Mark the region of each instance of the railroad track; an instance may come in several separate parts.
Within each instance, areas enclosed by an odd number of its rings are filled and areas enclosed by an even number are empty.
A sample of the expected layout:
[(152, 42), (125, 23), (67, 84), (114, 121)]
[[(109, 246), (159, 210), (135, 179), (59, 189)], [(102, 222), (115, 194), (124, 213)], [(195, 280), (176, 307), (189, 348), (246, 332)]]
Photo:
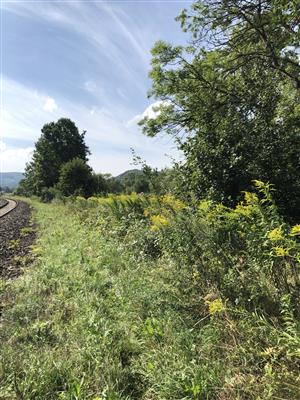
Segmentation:
[(4, 206), (0, 208), (0, 218), (9, 213), (13, 210), (18, 206), (18, 202), (14, 200), (9, 199), (5, 199), (7, 200), (7, 204)]

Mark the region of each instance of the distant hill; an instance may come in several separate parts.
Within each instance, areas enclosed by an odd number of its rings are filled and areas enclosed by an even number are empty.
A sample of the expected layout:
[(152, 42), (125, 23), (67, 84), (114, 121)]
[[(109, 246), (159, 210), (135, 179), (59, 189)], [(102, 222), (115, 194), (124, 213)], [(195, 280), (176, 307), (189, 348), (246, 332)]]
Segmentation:
[(20, 180), (24, 178), (24, 174), (20, 172), (0, 172), (0, 187), (7, 187), (11, 189), (13, 189), (17, 187), (20, 181)]
[(143, 174), (143, 172), (141, 170), (137, 169), (130, 169), (132, 170), (128, 170), (115, 177), (115, 179), (122, 183), (123, 183), (126, 178), (127, 177), (133, 173)]
[[(7, 187), (11, 189), (13, 189), (17, 187), (20, 181), (20, 180), (24, 178), (24, 174), (20, 172), (0, 172), (0, 187)], [(115, 179), (119, 181), (121, 183), (123, 183), (126, 178), (127, 177), (131, 174), (134, 173), (143, 174), (142, 170), (136, 169), (132, 169), (126, 171), (115, 177)]]

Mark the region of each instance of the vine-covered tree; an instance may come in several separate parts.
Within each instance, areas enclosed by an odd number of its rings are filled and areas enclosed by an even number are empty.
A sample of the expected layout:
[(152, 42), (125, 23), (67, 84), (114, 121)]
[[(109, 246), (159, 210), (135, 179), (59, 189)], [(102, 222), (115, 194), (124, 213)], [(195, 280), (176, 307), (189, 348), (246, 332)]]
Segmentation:
[(200, 197), (209, 196), (230, 205), (237, 201), (240, 191), (248, 189), (253, 178), (272, 182), (277, 188), (277, 202), (285, 215), (295, 218), (300, 216), (300, 153), (299, 56), (299, 1), (229, 0), (207, 0), (195, 2), (190, 11), (184, 11), (178, 18), (191, 40), (187, 46), (175, 46), (159, 41), (152, 50), (152, 89), (149, 94), (162, 101), (157, 117), (153, 119), (145, 118), (141, 123), (146, 134), (154, 136), (161, 132), (166, 132), (174, 136), (185, 156), (185, 162), (182, 168), (187, 189)]
[(42, 135), (35, 144), (35, 148), (31, 162), (26, 166), (25, 173), (25, 179), (22, 184), (26, 189), (29, 194), (40, 195), (45, 188), (49, 188), (55, 186), (58, 182), (62, 166), (69, 161), (75, 158), (80, 159), (85, 163), (87, 162), (87, 157), (90, 152), (84, 141), (86, 131), (80, 134), (74, 122), (66, 118), (61, 118), (56, 122), (52, 122), (44, 125), (42, 129)]

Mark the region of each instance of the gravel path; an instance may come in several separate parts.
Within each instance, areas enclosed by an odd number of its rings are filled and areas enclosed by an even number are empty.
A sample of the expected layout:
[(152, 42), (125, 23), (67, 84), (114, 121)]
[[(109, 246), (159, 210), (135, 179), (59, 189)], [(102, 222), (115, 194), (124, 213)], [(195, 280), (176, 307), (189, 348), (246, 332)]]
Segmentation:
[(35, 227), (31, 220), (31, 210), (28, 204), (20, 201), (18, 207), (16, 208), (8, 214), (0, 218), (0, 277), (11, 278), (15, 277), (20, 274), (22, 269), (32, 260), (29, 250), (30, 250), (29, 246), (35, 241)]

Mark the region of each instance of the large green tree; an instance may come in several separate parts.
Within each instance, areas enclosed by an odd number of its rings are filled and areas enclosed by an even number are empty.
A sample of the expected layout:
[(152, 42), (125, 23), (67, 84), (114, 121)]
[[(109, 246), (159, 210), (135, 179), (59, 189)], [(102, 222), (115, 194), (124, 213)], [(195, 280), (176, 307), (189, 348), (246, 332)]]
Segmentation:
[(278, 205), (286, 215), (295, 218), (299, 217), (300, 203), (300, 149), (299, 60), (297, 52), (299, 48), (299, 1), (228, 0), (210, 1), (196, 1), (190, 11), (183, 11), (179, 18), (184, 30), (190, 34), (190, 43), (186, 46), (175, 46), (159, 41), (152, 50), (152, 89), (149, 94), (162, 101), (156, 119), (146, 118), (140, 122), (146, 134), (154, 136), (161, 132), (166, 132), (174, 136), (185, 156), (183, 167), (186, 188), (199, 197), (209, 196), (230, 205), (237, 201), (240, 191), (248, 189), (253, 179), (261, 179), (276, 184)]
[(55, 186), (58, 182), (62, 166), (69, 161), (75, 158), (80, 159), (86, 164), (88, 154), (90, 154), (89, 150), (85, 143), (85, 131), (80, 134), (74, 122), (66, 118), (61, 118), (56, 122), (52, 122), (44, 125), (42, 129), (42, 135), (35, 144), (35, 148), (31, 162), (26, 166), (25, 173), (25, 181), (23, 184), (27, 189), (30, 194), (40, 195), (44, 188), (49, 188)]
[(90, 196), (96, 191), (97, 187), (97, 181), (92, 172), (92, 169), (87, 165), (85, 161), (79, 158), (74, 158), (63, 165), (61, 169), (58, 183), (57, 187), (64, 196), (77, 195), (86, 196)]

